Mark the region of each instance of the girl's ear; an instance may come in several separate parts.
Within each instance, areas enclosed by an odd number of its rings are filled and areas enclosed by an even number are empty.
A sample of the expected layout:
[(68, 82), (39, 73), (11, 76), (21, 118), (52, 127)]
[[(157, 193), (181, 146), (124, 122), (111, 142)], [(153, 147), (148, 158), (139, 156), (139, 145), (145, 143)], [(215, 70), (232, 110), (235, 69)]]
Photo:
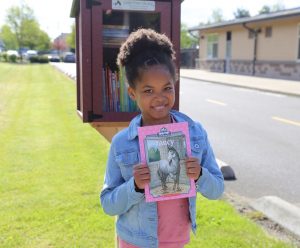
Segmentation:
[(132, 87), (128, 87), (128, 94), (130, 98), (134, 101), (136, 100), (135, 92), (133, 88)]

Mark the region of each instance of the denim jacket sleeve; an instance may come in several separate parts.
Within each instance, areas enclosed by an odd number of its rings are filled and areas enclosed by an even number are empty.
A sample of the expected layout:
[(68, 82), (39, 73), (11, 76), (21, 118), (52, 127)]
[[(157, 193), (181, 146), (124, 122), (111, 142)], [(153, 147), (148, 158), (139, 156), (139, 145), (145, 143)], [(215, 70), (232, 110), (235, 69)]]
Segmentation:
[(223, 193), (224, 191), (224, 179), (221, 171), (220, 170), (215, 158), (213, 151), (208, 140), (206, 130), (202, 129), (204, 136), (204, 149), (201, 161), (200, 160), (200, 164), (202, 167), (202, 174), (198, 181), (197, 180), (196, 185), (197, 191), (207, 198), (212, 199), (216, 199), (220, 197)]
[(135, 191), (134, 178), (132, 177), (127, 181), (125, 181), (121, 174), (120, 167), (116, 161), (115, 150), (116, 143), (112, 142), (110, 149), (104, 181), (103, 189), (100, 195), (101, 204), (103, 208), (104, 212), (110, 215), (118, 215), (122, 214), (126, 212), (134, 205), (138, 203), (142, 200), (144, 200), (144, 194)]

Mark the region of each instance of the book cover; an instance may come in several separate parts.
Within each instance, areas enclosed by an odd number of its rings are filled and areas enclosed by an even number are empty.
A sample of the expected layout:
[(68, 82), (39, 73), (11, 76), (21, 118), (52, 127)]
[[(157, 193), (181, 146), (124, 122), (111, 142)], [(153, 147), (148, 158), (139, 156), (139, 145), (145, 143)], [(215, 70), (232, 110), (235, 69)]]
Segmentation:
[(141, 156), (141, 162), (148, 165), (150, 170), (151, 181), (145, 188), (145, 192), (146, 202), (160, 201), (165, 200), (189, 197), (196, 195), (195, 182), (186, 175), (185, 160), (191, 153), (188, 126), (188, 122), (183, 122), (179, 123), (175, 123), (160, 125), (147, 126), (138, 128), (139, 143)]

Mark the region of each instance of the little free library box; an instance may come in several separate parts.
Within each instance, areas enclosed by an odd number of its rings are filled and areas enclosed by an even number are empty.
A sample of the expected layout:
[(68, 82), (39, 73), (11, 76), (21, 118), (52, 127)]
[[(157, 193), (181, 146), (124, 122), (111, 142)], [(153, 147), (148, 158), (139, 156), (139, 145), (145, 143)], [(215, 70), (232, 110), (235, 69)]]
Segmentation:
[[(182, 0), (161, 0), (157, 1), (137, 0), (73, 0), (71, 11), (71, 17), (75, 17), (76, 21), (76, 51), (77, 91), (77, 111), (83, 122), (91, 123), (104, 137), (110, 141), (113, 135), (121, 129), (127, 126), (130, 120), (139, 113), (136, 104), (127, 96), (127, 84), (124, 70), (117, 67), (116, 60), (121, 45), (131, 33), (139, 28), (151, 28), (158, 32), (166, 34), (170, 39), (174, 45), (176, 53), (176, 65), (179, 69), (180, 61), (180, 9)], [(179, 80), (176, 84), (176, 99), (174, 109), (179, 109)]]

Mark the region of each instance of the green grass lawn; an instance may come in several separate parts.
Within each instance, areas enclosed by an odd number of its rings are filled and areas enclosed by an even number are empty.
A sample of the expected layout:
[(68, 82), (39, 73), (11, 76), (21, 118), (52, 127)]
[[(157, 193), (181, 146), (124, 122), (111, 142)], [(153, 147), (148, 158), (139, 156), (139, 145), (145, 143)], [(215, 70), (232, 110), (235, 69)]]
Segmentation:
[[(63, 247), (105, 247), (114, 247), (114, 218), (104, 214), (99, 204), (99, 194), (102, 184), (109, 143), (103, 138), (88, 124), (83, 124), (76, 114), (75, 83), (48, 65), (16, 65), (0, 63), (0, 203), (0, 247)], [(189, 247), (292, 247), (268, 237), (262, 229), (244, 217), (239, 216), (229, 204), (223, 201), (209, 201), (199, 197), (197, 210), (198, 228), (197, 236), (192, 236), (192, 241)]]

